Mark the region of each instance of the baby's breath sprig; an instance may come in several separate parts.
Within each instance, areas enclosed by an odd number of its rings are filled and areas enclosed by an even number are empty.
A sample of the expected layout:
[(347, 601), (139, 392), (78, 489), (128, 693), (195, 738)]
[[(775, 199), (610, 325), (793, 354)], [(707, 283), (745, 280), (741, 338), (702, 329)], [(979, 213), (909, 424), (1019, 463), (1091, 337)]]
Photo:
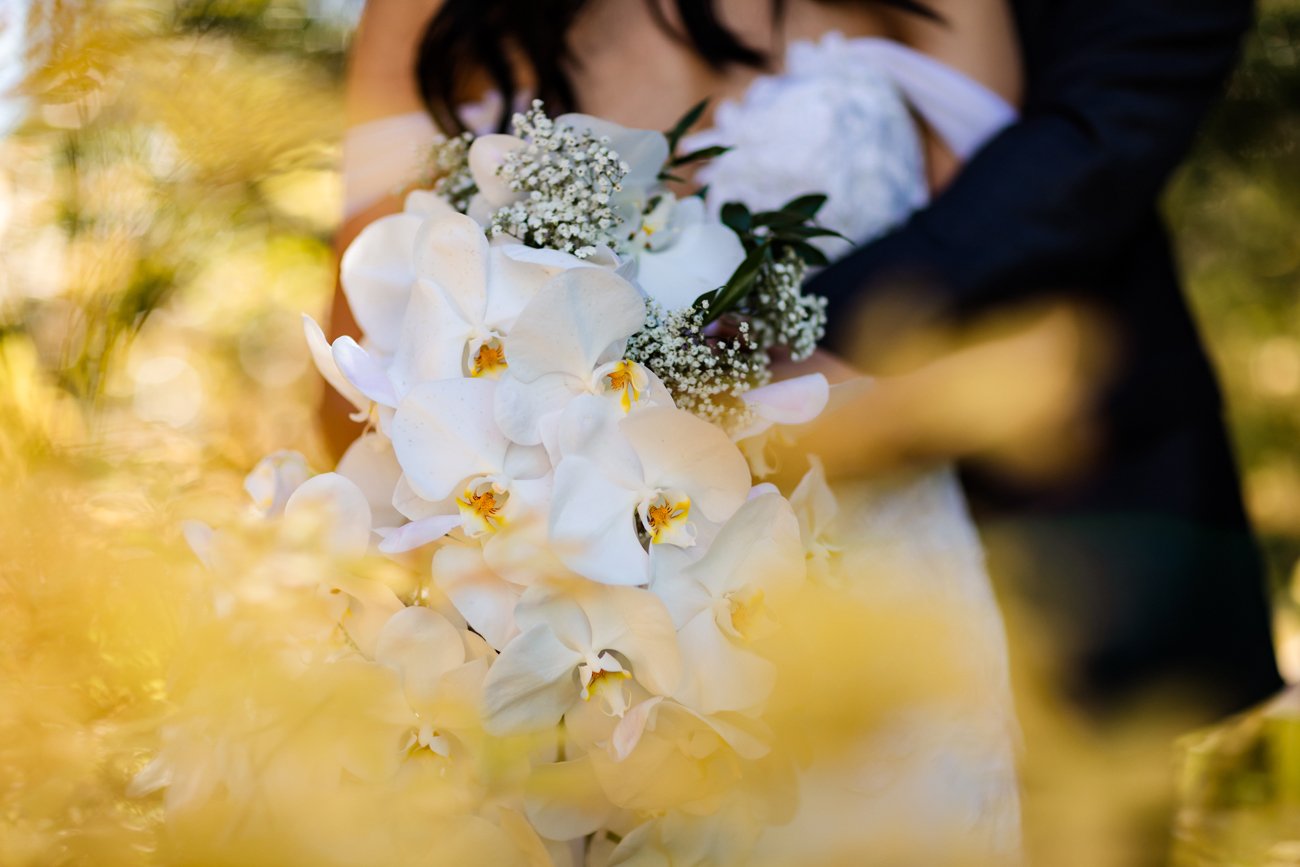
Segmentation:
[(452, 138), (440, 137), (433, 145), (428, 156), (427, 173), (434, 193), (446, 199), (457, 211), (464, 213), (468, 210), (469, 202), (478, 191), (469, 169), (468, 153), (474, 137), (467, 132)]
[(617, 250), (622, 240), (615, 235), (620, 222), (611, 205), (612, 196), (621, 190), (620, 183), (630, 170), (605, 138), (598, 138), (590, 132), (558, 125), (544, 113), (542, 101), (535, 100), (530, 110), (513, 118), (515, 134), (526, 142), (526, 146), (507, 155), (498, 171), (513, 191), (524, 194), (519, 202), (499, 208), (492, 216), (488, 234), (513, 236), (529, 246), (559, 250), (588, 259), (602, 246)]
[(743, 303), (745, 315), (751, 323), (755, 344), (765, 350), (779, 346), (788, 348), (792, 361), (802, 361), (811, 356), (825, 335), (827, 300), (821, 296), (805, 293), (802, 287), (809, 266), (796, 252), (785, 250), (773, 261), (765, 264), (760, 270), (749, 296)]
[(706, 328), (707, 305), (669, 312), (656, 302), (648, 301), (645, 327), (629, 339), (626, 353), (628, 358), (644, 365), (656, 374), (672, 395), (678, 407), (730, 430), (741, 426), (749, 420), (749, 412), (742, 398), (745, 392), (770, 382), (769, 356), (754, 344), (750, 323), (738, 319), (728, 335), (720, 328)]
[(826, 330), (825, 300), (804, 293), (801, 285), (809, 267), (829, 264), (826, 255), (810, 242), (819, 237), (843, 237), (837, 232), (817, 225), (814, 219), (828, 198), (823, 195), (805, 195), (792, 200), (778, 210), (753, 213), (743, 204), (731, 202), (722, 207), (721, 220), (737, 233), (748, 254), (724, 287), (697, 300), (696, 309), (705, 310), (705, 325), (729, 314), (752, 322), (755, 345), (764, 352), (776, 346), (787, 346), (796, 361), (810, 356)]

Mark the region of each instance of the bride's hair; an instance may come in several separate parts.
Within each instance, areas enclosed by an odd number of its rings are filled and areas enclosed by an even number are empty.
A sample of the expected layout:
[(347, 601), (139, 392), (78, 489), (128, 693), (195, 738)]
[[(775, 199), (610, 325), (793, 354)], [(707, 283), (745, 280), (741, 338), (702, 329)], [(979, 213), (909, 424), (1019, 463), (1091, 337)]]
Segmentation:
[[(455, 132), (466, 128), (455, 107), (470, 73), (484, 73), (503, 98), (499, 128), (504, 132), (521, 86), (516, 74), (519, 64), (530, 73), (529, 92), (546, 101), (552, 112), (578, 109), (566, 68), (568, 30), (587, 0), (446, 0), (425, 31), (415, 71), (423, 100), (442, 129)], [(646, 0), (660, 26), (697, 52), (709, 65), (717, 69), (736, 64), (761, 68), (766, 64), (766, 54), (743, 43), (719, 20), (715, 0), (673, 0), (682, 28), (671, 27), (658, 0)], [(938, 16), (920, 0), (869, 0), (875, 3), (938, 20)], [(773, 0), (776, 16), (782, 12), (786, 0)]]

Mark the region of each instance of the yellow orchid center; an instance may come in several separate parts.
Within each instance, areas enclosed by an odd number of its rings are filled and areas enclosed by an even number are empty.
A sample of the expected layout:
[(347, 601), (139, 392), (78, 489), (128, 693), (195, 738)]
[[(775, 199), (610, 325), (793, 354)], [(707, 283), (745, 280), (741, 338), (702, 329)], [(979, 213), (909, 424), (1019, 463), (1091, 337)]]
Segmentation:
[(683, 547), (688, 547), (694, 544), (694, 527), (689, 523), (691, 501), (685, 494), (675, 493), (658, 493), (642, 505), (640, 512), (642, 525), (651, 544), (671, 544)]
[(492, 479), (482, 479), (467, 487), (461, 496), (457, 498), (457, 505), (462, 518), (462, 527), (469, 536), (475, 537), (498, 531), (505, 523), (503, 512), (510, 494)]
[(581, 698), (585, 701), (590, 701), (593, 697), (598, 698), (604, 711), (611, 716), (622, 717), (630, 703), (630, 696), (625, 683), (633, 676), (623, 668), (618, 659), (608, 652), (603, 652), (597, 656), (580, 665), (578, 670), (581, 687)]
[(641, 400), (649, 385), (649, 374), (642, 365), (627, 359), (623, 359), (604, 366), (597, 371), (596, 379), (599, 390), (606, 394), (618, 394), (621, 407), (625, 413), (629, 412), (634, 404)]
[(470, 360), (470, 375), (475, 378), (482, 377), (497, 378), (508, 366), (506, 359), (504, 348), (499, 338), (493, 337), (482, 343), (473, 354)]
[(731, 624), (738, 637), (747, 640), (754, 638), (759, 626), (765, 622), (764, 599), (764, 592), (760, 589), (744, 597), (733, 595), (728, 599)]

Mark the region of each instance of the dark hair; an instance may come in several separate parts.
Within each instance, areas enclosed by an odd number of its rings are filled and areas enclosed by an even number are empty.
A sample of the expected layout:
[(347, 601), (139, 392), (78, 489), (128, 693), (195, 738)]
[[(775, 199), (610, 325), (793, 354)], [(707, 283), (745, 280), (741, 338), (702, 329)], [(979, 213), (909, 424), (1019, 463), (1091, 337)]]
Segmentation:
[[(544, 100), (551, 111), (570, 111), (579, 108), (566, 70), (568, 30), (588, 0), (446, 0), (424, 33), (415, 72), (423, 100), (436, 122), (448, 133), (466, 128), (455, 108), (466, 78), (472, 71), (486, 74), (503, 98), (499, 128), (504, 132), (521, 86), (515, 74), (519, 62), (532, 73), (532, 95)], [(674, 0), (682, 29), (671, 28), (659, 0), (646, 0), (660, 26), (698, 53), (711, 66), (719, 70), (733, 64), (762, 68), (767, 64), (766, 54), (742, 43), (719, 19), (715, 0)], [(938, 20), (938, 15), (918, 0), (870, 0), (875, 3)], [(786, 0), (773, 0), (773, 14), (780, 16)]]

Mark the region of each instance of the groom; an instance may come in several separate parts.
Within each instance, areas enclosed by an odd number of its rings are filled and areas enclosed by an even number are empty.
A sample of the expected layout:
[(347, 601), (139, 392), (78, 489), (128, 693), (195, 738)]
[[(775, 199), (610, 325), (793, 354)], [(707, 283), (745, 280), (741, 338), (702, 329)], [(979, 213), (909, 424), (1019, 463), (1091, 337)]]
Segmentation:
[[(1026, 486), (973, 462), (963, 472), (982, 527), (992, 536), (1012, 539), (1017, 556), (993, 567), (1047, 600), (1046, 613), (1071, 637), (1073, 685), (1084, 702), (1102, 709), (1162, 680), (1194, 685), (1212, 712), (1228, 712), (1266, 696), (1280, 687), (1272, 654), (1262, 562), (1250, 534), (1224, 424), (1220, 393), (1183, 298), (1156, 203), (1168, 177), (1187, 152), (1198, 125), (1232, 67), (1252, 13), (1250, 0), (1014, 0), (1028, 73), (1023, 118), (987, 145), (933, 203), (899, 230), (858, 250), (817, 277), (812, 288), (830, 299), (832, 322), (845, 323), (887, 287), (921, 282), (937, 288), (944, 311), (954, 318), (987, 313), (1052, 290), (1087, 299), (1117, 333), (1118, 367), (1094, 410), (1105, 444), (1084, 478)], [(850, 335), (831, 335), (842, 352)]]

